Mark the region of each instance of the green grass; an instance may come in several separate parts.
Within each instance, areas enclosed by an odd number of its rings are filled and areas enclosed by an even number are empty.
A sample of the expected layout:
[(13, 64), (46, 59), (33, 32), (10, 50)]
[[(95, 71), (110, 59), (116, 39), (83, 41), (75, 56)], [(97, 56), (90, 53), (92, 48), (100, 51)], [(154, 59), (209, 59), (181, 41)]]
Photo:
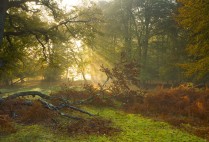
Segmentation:
[(39, 125), (23, 126), (17, 126), (18, 130), (16, 133), (6, 136), (0, 138), (0, 142), (205, 142), (207, 141), (187, 133), (174, 128), (166, 123), (154, 121), (150, 119), (145, 118), (139, 115), (132, 114), (128, 114), (118, 111), (113, 110), (108, 108), (103, 109), (95, 108), (84, 108), (89, 111), (95, 113), (95, 114), (99, 112), (100, 116), (108, 119), (112, 119), (112, 120), (117, 127), (121, 128), (122, 131), (114, 136), (108, 136), (102, 135), (104, 136), (88, 135), (79, 135), (71, 136), (66, 134), (60, 133), (56, 133), (48, 128)]
[(31, 91), (38, 91), (43, 93), (48, 94), (59, 91), (61, 88), (59, 84), (57, 83), (56, 85), (52, 85), (49, 83), (37, 83), (33, 85), (24, 85), (24, 84), (20, 86), (13, 86), (5, 88), (0, 88), (0, 92), (3, 94), (0, 94), (0, 98), (2, 96), (7, 96), (18, 92)]

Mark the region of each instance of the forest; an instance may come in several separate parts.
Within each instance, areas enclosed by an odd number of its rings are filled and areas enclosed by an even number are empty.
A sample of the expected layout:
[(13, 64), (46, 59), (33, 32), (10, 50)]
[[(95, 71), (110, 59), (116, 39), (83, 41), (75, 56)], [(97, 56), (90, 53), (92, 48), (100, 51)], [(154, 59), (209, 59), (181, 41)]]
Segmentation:
[(205, 0), (0, 0), (0, 142), (136, 142), (209, 142), (209, 20), (209, 2)]

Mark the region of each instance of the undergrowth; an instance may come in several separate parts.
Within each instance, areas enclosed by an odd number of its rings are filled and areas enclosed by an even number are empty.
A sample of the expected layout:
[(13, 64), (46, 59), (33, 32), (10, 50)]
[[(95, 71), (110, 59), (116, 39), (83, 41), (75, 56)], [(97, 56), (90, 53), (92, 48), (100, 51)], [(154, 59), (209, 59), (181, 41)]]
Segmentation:
[(22, 123), (26, 124), (30, 124), (45, 123), (45, 124), (47, 123), (51, 123), (52, 119), (56, 117), (57, 116), (59, 115), (55, 112), (43, 107), (43, 106), (40, 102), (36, 101), (35, 101), (31, 107), (30, 105), (27, 109), (23, 110), (23, 109), (18, 111), (20, 116), (19, 121)]
[(129, 113), (139, 113), (152, 118), (152, 119), (165, 121), (177, 127), (196, 135), (209, 140), (209, 124), (208, 126), (209, 118), (209, 90), (202, 90), (195, 88), (188, 87), (182, 86), (176, 88), (168, 89), (158, 88), (148, 93), (139, 93), (135, 91), (129, 90), (128, 93), (111, 94), (111, 92), (101, 92), (97, 89), (92, 86), (88, 86), (82, 98), (82, 94), (76, 96), (75, 93), (77, 92), (71, 93), (66, 91), (66, 94), (71, 94), (72, 98), (77, 96), (77, 99), (85, 99), (91, 96), (95, 97), (90, 101), (86, 102), (86, 104), (99, 107), (110, 107), (118, 109), (119, 108)]
[[(184, 132), (174, 129), (167, 124), (159, 121), (163, 120), (186, 131), (206, 139), (208, 139), (209, 105), (209, 101), (208, 90), (204, 91), (197, 90), (193, 88), (181, 88), (181, 87), (168, 90), (169, 89), (159, 89), (146, 94), (142, 93), (137, 93), (136, 91), (128, 90), (124, 93), (115, 94), (108, 91), (99, 89), (87, 84), (83, 90), (76, 90), (67, 88), (57, 93), (51, 94), (51, 98), (50, 102), (56, 105), (60, 105), (63, 100), (68, 102), (74, 105), (88, 109), (95, 114), (99, 113), (100, 117), (91, 118), (81, 115), (84, 120), (76, 121), (64, 120), (55, 112), (45, 108), (37, 101), (33, 101), (33, 104), (29, 105), (31, 100), (19, 99), (9, 100), (9, 102), (2, 102), (0, 108), (0, 122), (1, 130), (7, 133), (0, 133), (2, 135), (8, 135), (3, 137), (2, 141), (22, 141), (80, 141), (91, 141), (140, 141), (138, 142), (159, 141), (172, 141), (176, 142), (181, 141), (195, 142), (204, 140), (196, 137)], [(154, 121), (149, 119), (144, 118), (139, 115), (129, 114), (118, 111), (119, 108), (129, 113), (139, 113), (145, 116), (151, 116)], [(31, 131), (31, 140), (26, 131), (34, 127), (38, 131)], [(64, 112), (72, 112), (72, 110), (64, 109)], [(50, 132), (43, 132), (38, 130), (41, 129), (46, 130)], [(4, 119), (5, 115), (8, 119)], [(19, 125), (24, 123), (24, 126)], [(36, 136), (40, 139), (34, 138)], [(5, 126), (1, 124), (7, 124)], [(14, 121), (16, 122), (14, 126)]]
[[(107, 123), (116, 127), (121, 128), (120, 132), (113, 135), (108, 135), (86, 134), (82, 135), (78, 134), (72, 134), (60, 132), (55, 131), (49, 127), (46, 127), (42, 125), (34, 125), (18, 126), (18, 130), (16, 133), (2, 137), (1, 136), (0, 142), (27, 142), (31, 141), (36, 142), (52, 142), (56, 141), (63, 142), (136, 142), (151, 142), (149, 141), (156, 142), (185, 142), (206, 142), (205, 140), (173, 128), (169, 125), (167, 123), (155, 121), (148, 119), (136, 114), (129, 114), (111, 109), (109, 108), (105, 108), (85, 107), (85, 109), (93, 111), (95, 113), (99, 112), (99, 116), (106, 120), (112, 120), (111, 124), (105, 121), (105, 125)], [(91, 125), (90, 121), (87, 125)], [(69, 126), (71, 125), (66, 125)]]
[[(169, 89), (157, 89), (149, 93), (144, 96), (142, 101), (129, 101), (123, 102), (122, 109), (130, 113), (138, 113), (142, 114), (146, 116), (150, 116), (155, 119), (158, 119), (166, 121), (175, 126), (179, 127), (192, 133), (196, 135), (200, 136), (209, 140), (209, 124), (208, 126), (209, 120), (209, 90), (201, 90), (194, 88), (180, 87)], [(129, 100), (134, 100), (135, 98), (134, 96), (130, 96)], [(189, 128), (184, 126), (187, 124), (191, 127)]]
[(16, 132), (16, 130), (13, 120), (7, 115), (0, 115), (0, 136), (3, 135), (10, 134)]

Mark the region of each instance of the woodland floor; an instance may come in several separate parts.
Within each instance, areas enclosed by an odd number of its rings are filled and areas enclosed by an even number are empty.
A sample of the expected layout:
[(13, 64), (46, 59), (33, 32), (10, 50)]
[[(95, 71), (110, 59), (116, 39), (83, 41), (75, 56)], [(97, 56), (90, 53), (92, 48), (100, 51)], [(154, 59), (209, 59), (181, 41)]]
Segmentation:
[[(77, 112), (72, 115), (78, 115), (87, 119), (84, 121), (70, 120), (66, 118), (62, 119), (58, 117), (55, 119), (61, 121), (60, 125), (55, 126), (51, 123), (14, 123), (15, 127), (15, 132), (10, 134), (0, 135), (0, 142), (65, 142), (128, 142), (206, 142), (206, 140), (172, 126), (165, 122), (147, 118), (139, 114), (132, 114), (110, 107), (92, 106), (86, 105), (82, 105), (81, 108), (97, 115), (92, 117), (81, 114)], [(1, 92), (8, 92), (4, 94), (9, 95), (17, 91), (23, 91), (32, 90), (46, 92), (44, 93), (55, 91), (61, 89), (56, 85), (52, 88), (42, 87), (38, 87), (34, 88), (33, 86), (21, 87), (13, 89), (0, 89)]]
[(62, 133), (55, 131), (49, 127), (42, 125), (22, 125), (18, 124), (16, 133), (5, 136), (1, 136), (0, 141), (3, 142), (31, 142), (29, 141), (38, 142), (78, 142), (205, 142), (205, 140), (192, 135), (174, 128), (166, 123), (162, 122), (154, 121), (150, 119), (142, 117), (143, 116), (133, 114), (129, 114), (114, 110), (106, 108), (98, 109), (100, 108), (88, 108), (88, 110), (95, 113), (99, 112), (100, 117), (111, 119), (113, 122), (114, 127), (118, 127), (122, 130), (110, 136), (93, 134), (92, 135), (79, 133), (73, 134)]

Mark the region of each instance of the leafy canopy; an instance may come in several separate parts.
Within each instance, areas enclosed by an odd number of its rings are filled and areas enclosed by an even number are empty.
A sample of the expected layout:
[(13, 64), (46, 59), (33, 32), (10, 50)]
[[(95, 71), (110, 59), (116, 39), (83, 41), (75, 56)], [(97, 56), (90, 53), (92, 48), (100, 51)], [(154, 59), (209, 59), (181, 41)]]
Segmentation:
[(209, 77), (209, 47), (209, 13), (209, 2), (204, 0), (177, 0), (180, 4), (179, 11), (178, 9), (179, 13), (177, 16), (177, 21), (183, 28), (189, 32), (189, 38), (190, 38), (187, 50), (189, 54), (190, 58), (189, 62), (186, 64), (182, 65), (185, 70), (186, 70), (186, 74), (190, 77), (194, 77), (197, 80), (207, 80)]

